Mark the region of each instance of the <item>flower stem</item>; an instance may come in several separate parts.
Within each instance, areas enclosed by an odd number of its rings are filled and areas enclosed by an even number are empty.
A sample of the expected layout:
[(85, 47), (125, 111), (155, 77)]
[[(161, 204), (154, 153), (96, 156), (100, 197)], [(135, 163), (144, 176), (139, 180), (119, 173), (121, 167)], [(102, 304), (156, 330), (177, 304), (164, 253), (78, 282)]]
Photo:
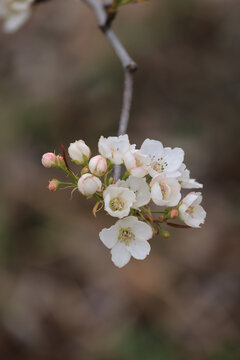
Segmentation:
[(128, 171), (126, 171), (123, 176), (122, 179), (123, 180), (124, 180), (130, 175)]
[(108, 185), (109, 187), (109, 182), (111, 174), (111, 173), (113, 166), (114, 165), (110, 165), (107, 172), (106, 173), (104, 177), (104, 182), (107, 188)]
[(75, 183), (65, 182), (59, 181), (59, 185), (66, 185), (67, 186), (76, 187), (76, 184)]

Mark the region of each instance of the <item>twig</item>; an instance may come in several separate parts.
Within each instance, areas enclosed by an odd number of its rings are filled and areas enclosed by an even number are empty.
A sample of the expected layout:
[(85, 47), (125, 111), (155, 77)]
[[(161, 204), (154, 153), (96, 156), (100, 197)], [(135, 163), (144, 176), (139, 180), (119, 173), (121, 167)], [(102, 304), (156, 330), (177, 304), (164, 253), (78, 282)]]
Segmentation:
[[(126, 133), (129, 120), (130, 113), (132, 101), (133, 89), (133, 74), (137, 69), (137, 65), (130, 56), (114, 32), (111, 27), (111, 23), (108, 22), (108, 16), (106, 11), (106, 7), (101, 0), (81, 0), (84, 2), (93, 10), (96, 16), (98, 21), (98, 25), (105, 35), (120, 61), (124, 70), (124, 80), (123, 101), (121, 113), (119, 126), (118, 135), (122, 135)], [(115, 165), (114, 170), (115, 181), (120, 177), (121, 167)]]
[(179, 228), (191, 229), (191, 227), (187, 225), (179, 224), (174, 223), (170, 222), (167, 221), (167, 223), (166, 221), (167, 225), (174, 227)]
[(118, 135), (122, 135), (126, 133), (129, 119), (132, 101), (133, 89), (133, 78), (132, 73), (127, 70), (125, 70), (124, 77), (124, 87), (123, 100), (122, 109), (119, 126)]
[(72, 173), (72, 171), (69, 166), (67, 160), (66, 156), (66, 152), (63, 144), (61, 144), (62, 151), (63, 157), (64, 162), (66, 167), (68, 171)]

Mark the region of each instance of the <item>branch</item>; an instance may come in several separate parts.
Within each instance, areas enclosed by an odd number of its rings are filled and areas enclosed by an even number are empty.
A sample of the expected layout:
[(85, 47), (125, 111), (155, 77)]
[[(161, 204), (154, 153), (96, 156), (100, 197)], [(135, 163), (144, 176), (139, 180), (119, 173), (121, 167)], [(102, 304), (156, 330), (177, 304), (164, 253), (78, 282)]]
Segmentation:
[(179, 228), (191, 229), (191, 227), (187, 225), (179, 224), (174, 223), (170, 222), (167, 221), (166, 223), (170, 226), (174, 227)]
[[(128, 125), (131, 107), (132, 102), (133, 88), (133, 74), (137, 69), (137, 65), (127, 52), (122, 44), (111, 27), (111, 20), (109, 23), (106, 7), (100, 0), (81, 0), (84, 2), (93, 10), (95, 14), (98, 21), (98, 25), (105, 35), (120, 61), (124, 70), (124, 80), (123, 101), (120, 120), (118, 132), (118, 136), (126, 133)], [(116, 181), (120, 176), (121, 166), (114, 166), (114, 174)]]

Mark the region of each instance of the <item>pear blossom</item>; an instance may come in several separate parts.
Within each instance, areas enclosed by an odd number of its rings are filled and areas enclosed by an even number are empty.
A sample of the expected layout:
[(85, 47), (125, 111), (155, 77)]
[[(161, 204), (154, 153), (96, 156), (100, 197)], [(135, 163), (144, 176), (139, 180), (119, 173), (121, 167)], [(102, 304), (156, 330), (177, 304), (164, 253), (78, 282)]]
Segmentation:
[(89, 173), (85, 173), (87, 174), (82, 175), (78, 181), (78, 188), (81, 193), (86, 196), (88, 196), (92, 195), (98, 191), (101, 191), (102, 184), (101, 180), (97, 177)]
[(109, 228), (106, 228), (101, 231), (99, 235), (100, 239), (107, 248), (111, 249), (112, 261), (117, 267), (121, 268), (127, 264), (130, 260), (132, 255), (136, 259), (141, 260), (145, 259), (147, 255), (149, 255), (151, 249), (148, 240), (152, 238), (152, 229), (149, 225), (144, 222), (138, 220), (137, 217), (130, 216), (118, 221), (115, 224)]
[(43, 154), (41, 162), (42, 162), (42, 164), (45, 168), (60, 167), (64, 167), (65, 165), (65, 163), (63, 157), (60, 155), (56, 155), (53, 153), (50, 152)]
[(43, 166), (46, 168), (51, 168), (56, 166), (56, 155), (53, 153), (49, 153), (51, 152), (43, 154), (42, 159), (41, 161)]
[(203, 185), (199, 183), (194, 179), (190, 179), (190, 171), (186, 169), (186, 165), (184, 164), (182, 164), (179, 169), (179, 170), (181, 174), (178, 178), (179, 182), (180, 180), (181, 187), (187, 189), (198, 188), (202, 188), (203, 186)]
[[(104, 208), (105, 212), (119, 220), (114, 225), (101, 231), (99, 236), (104, 245), (110, 249), (113, 263), (120, 268), (126, 265), (132, 257), (136, 259), (145, 259), (150, 252), (150, 247), (148, 240), (154, 235), (160, 234), (164, 238), (170, 238), (170, 233), (164, 226), (172, 225), (180, 228), (185, 226), (172, 222), (177, 218), (192, 227), (198, 227), (205, 222), (206, 213), (200, 204), (202, 200), (201, 193), (191, 192), (181, 200), (181, 188), (199, 188), (203, 187), (194, 179), (190, 179), (190, 173), (183, 162), (185, 154), (181, 148), (174, 148), (164, 147), (160, 141), (146, 139), (139, 150), (129, 142), (128, 135), (122, 135), (118, 137), (100, 137), (98, 144), (99, 154), (91, 158), (91, 150), (82, 139), (71, 143), (68, 149), (69, 155), (76, 164), (83, 166), (76, 174), (69, 166), (65, 157), (51, 153), (43, 154), (42, 163), (47, 168), (56, 167), (72, 178), (71, 182), (64, 182), (53, 179), (49, 182), (48, 189), (54, 192), (58, 187), (66, 185), (74, 190), (78, 188), (79, 192), (88, 197), (94, 196), (96, 200), (92, 211), (95, 217), (97, 212)], [(126, 170), (122, 178), (116, 180), (117, 174), (113, 168), (113, 164), (120, 166), (124, 164)], [(151, 209), (152, 202), (158, 206), (163, 206), (165, 211), (160, 211), (161, 216), (154, 214), (159, 212)], [(78, 175), (79, 171), (81, 175), (80, 180)], [(105, 174), (102, 181), (99, 179)]]
[(127, 188), (123, 187), (119, 187), (115, 184), (107, 187), (107, 188), (103, 193), (104, 202), (105, 206), (105, 210), (112, 216), (115, 217), (122, 218), (129, 215), (130, 209), (133, 205), (136, 200), (136, 197), (133, 191), (132, 191)]
[(105, 158), (110, 160), (113, 164), (115, 164), (119, 165), (123, 163), (123, 159), (125, 154), (129, 151), (131, 147), (129, 141), (128, 135), (121, 135), (118, 137), (112, 137), (104, 138), (102, 135), (100, 138), (98, 144), (99, 153)]
[(65, 162), (63, 158), (63, 156), (59, 155), (57, 155), (56, 158), (56, 166), (61, 167), (65, 167)]
[(57, 190), (59, 185), (59, 181), (55, 179), (54, 179), (50, 181), (48, 187), (49, 190), (51, 191), (55, 191)]
[(91, 151), (89, 147), (87, 146), (83, 140), (79, 140), (72, 143), (71, 143), (68, 149), (68, 152), (71, 159), (78, 164), (82, 165), (83, 164), (89, 159), (91, 155)]
[(140, 178), (145, 177), (148, 173), (148, 166), (150, 165), (151, 161), (150, 157), (149, 156), (144, 154), (140, 150), (130, 149), (124, 156), (124, 164), (126, 167), (129, 173), (134, 176)]
[(107, 170), (107, 163), (105, 159), (100, 155), (98, 155), (90, 159), (89, 164), (89, 168), (91, 172), (92, 173), (97, 176), (102, 176)]
[(179, 182), (174, 178), (169, 177), (164, 173), (159, 175), (158, 175), (153, 178), (150, 184), (151, 188), (151, 196), (154, 203), (159, 206), (176, 206), (179, 202), (181, 198), (181, 194), (180, 192), (181, 188)]
[(170, 212), (170, 218), (172, 219), (176, 218), (179, 214), (178, 210), (176, 209), (172, 209)]
[(180, 148), (175, 148), (173, 149), (168, 147), (164, 148), (161, 142), (154, 140), (146, 139), (143, 143), (141, 147), (141, 152), (144, 154), (149, 156), (151, 160), (150, 166), (148, 168), (149, 174), (153, 177), (161, 173), (166, 173), (170, 177), (176, 177), (181, 175), (179, 168), (183, 162), (184, 156), (184, 151)]
[(117, 180), (119, 181), (115, 184), (118, 186), (122, 187), (126, 187), (133, 191), (136, 197), (136, 199), (131, 208), (138, 209), (142, 206), (146, 205), (150, 202), (151, 198), (150, 190), (145, 178), (138, 178), (133, 176), (129, 176), (126, 181), (122, 180)]
[(31, 12), (31, 4), (32, 4), (34, 0), (1, 0), (0, 5), (0, 19), (3, 20), (3, 30), (7, 33), (12, 33), (16, 31), (27, 21), (30, 16)]
[(179, 216), (181, 220), (185, 222), (188, 226), (197, 228), (201, 226), (199, 225), (205, 222), (206, 212), (200, 204), (202, 201), (202, 196), (200, 192), (191, 192), (185, 197), (183, 199), (180, 204), (179, 209)]

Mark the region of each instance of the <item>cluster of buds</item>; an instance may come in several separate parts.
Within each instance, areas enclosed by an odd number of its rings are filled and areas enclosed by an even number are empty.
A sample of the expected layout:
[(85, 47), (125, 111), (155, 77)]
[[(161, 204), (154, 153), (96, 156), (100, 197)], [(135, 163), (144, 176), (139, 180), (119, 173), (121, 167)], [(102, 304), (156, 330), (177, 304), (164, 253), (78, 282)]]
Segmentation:
[[(81, 167), (77, 175), (70, 168), (67, 162), (64, 147), (63, 156), (52, 153), (45, 153), (42, 158), (42, 164), (47, 168), (55, 167), (62, 170), (72, 178), (73, 182), (65, 182), (54, 179), (49, 182), (49, 190), (54, 191), (63, 186), (70, 186), (73, 190), (78, 189), (80, 193), (88, 198), (94, 198), (96, 202), (93, 208), (93, 215), (103, 208), (109, 215), (118, 219), (114, 225), (101, 231), (99, 235), (100, 239), (107, 248), (111, 249), (112, 260), (115, 265), (120, 268), (127, 264), (131, 257), (142, 260), (150, 253), (150, 246), (148, 241), (155, 235), (161, 234), (165, 239), (170, 236), (169, 231), (165, 230), (165, 225), (181, 228), (197, 228), (205, 222), (206, 213), (200, 204), (202, 200), (201, 192), (191, 192), (182, 198), (182, 189), (200, 189), (203, 185), (190, 178), (190, 173), (184, 163), (184, 151), (180, 148), (174, 148), (164, 147), (160, 141), (146, 139), (140, 149), (136, 149), (136, 145), (131, 145), (127, 134), (116, 137), (100, 138), (98, 144), (99, 154), (91, 158), (91, 150), (82, 139), (69, 145), (68, 153), (72, 161)], [(125, 172), (121, 179), (114, 179), (114, 165), (121, 165), (125, 165)], [(152, 204), (156, 205), (153, 210)]]

